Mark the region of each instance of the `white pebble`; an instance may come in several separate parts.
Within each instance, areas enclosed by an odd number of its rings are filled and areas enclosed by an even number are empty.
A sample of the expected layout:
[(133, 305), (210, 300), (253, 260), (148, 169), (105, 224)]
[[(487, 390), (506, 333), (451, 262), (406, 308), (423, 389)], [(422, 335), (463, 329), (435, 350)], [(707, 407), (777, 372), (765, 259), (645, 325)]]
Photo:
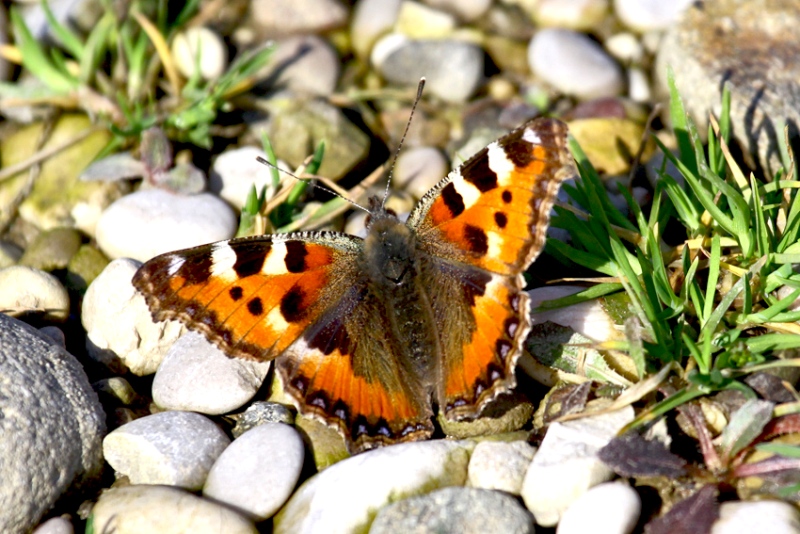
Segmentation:
[(533, 6), (533, 18), (540, 27), (553, 27), (577, 30), (588, 30), (599, 26), (607, 15), (609, 8), (609, 0), (540, 0)]
[(403, 151), (397, 158), (394, 171), (394, 186), (398, 189), (402, 189), (419, 199), (444, 178), (449, 170), (449, 166), (447, 160), (440, 150), (433, 147), (415, 147)]
[(211, 80), (220, 77), (225, 71), (227, 67), (227, 52), (224, 42), (216, 33), (206, 27), (196, 26), (188, 29), (175, 35), (171, 47), (172, 56), (179, 71), (187, 78), (192, 78), (197, 72), (203, 80)]
[(642, 33), (655, 30), (665, 30), (678, 21), (681, 16), (688, 6), (692, 4), (693, 0), (677, 0), (673, 1), (655, 0), (614, 0), (614, 7), (617, 17), (627, 26), (633, 30)]
[(775, 501), (758, 501), (752, 502), (734, 501), (722, 503), (720, 507), (720, 516), (712, 526), (711, 534), (751, 534), (755, 532), (759, 533), (780, 534), (797, 534), (800, 530), (800, 515), (795, 507), (788, 503)]
[(502, 491), (519, 496), (525, 475), (536, 451), (534, 447), (523, 441), (517, 441), (509, 443), (503, 442), (484, 441), (478, 443), (471, 456), (468, 473), (468, 482), (471, 487)]
[(629, 97), (632, 101), (646, 103), (651, 101), (652, 93), (647, 75), (642, 69), (636, 67), (628, 68), (628, 93)]
[(133, 287), (131, 280), (141, 263), (128, 259), (119, 259), (111, 262), (92, 283), (84, 296), (81, 320), (87, 332), (87, 351), (91, 358), (107, 366), (114, 372), (121, 374), (128, 371), (140, 376), (151, 374), (157, 370), (167, 351), (186, 329), (177, 321), (155, 323), (144, 299)]
[(271, 86), (287, 89), (300, 94), (323, 96), (330, 96), (336, 88), (339, 75), (339, 69), (340, 61), (334, 49), (326, 40), (314, 35), (306, 35), (286, 38), (278, 42), (266, 70), (258, 74), (258, 78), (268, 78)]
[(449, 12), (457, 16), (460, 20), (468, 22), (476, 20), (487, 12), (492, 4), (492, 0), (424, 0), (426, 4), (441, 10)]
[(177, 340), (167, 353), (160, 366), (153, 381), (152, 392), (154, 402), (161, 408), (171, 410), (182, 410), (214, 415), (227, 413), (241, 407), (256, 394), (271, 366), (271, 362), (257, 362), (228, 357), (218, 348), (197, 332), (188, 332)]
[(211, 468), (203, 492), (205, 496), (251, 514), (256, 521), (261, 521), (273, 516), (291, 495), (302, 470), (304, 455), (304, 444), (298, 432), (290, 426), (280, 423), (266, 423), (249, 430), (236, 439), (220, 456)]
[(31, 313), (39, 313), (43, 318), (53, 320), (65, 320), (69, 313), (70, 304), (68, 292), (56, 277), (43, 271), (25, 266), (14, 265), (0, 269), (0, 310), (13, 316)]
[(528, 59), (531, 69), (538, 77), (566, 94), (585, 100), (619, 95), (624, 87), (624, 82), (621, 70), (611, 57), (596, 43), (584, 35), (570, 30), (556, 29), (543, 29), (536, 33), (530, 43), (528, 50)]
[(103, 441), (103, 452), (106, 460), (118, 474), (127, 476), (132, 484), (161, 484), (181, 487), (191, 490), (198, 490), (202, 488), (212, 465), (231, 441), (211, 420), (199, 414), (188, 412), (169, 411), (146, 416), (119, 427), (107, 435)]
[(638, 64), (644, 59), (644, 48), (639, 39), (633, 34), (629, 32), (623, 32), (614, 35), (605, 40), (604, 44), (607, 51), (616, 59), (620, 62)]
[(353, 49), (357, 55), (363, 58), (369, 57), (372, 47), (378, 39), (395, 25), (399, 11), (401, 0), (359, 0), (355, 5), (351, 21), (350, 32)]
[(214, 161), (209, 177), (209, 190), (218, 195), (239, 210), (244, 206), (251, 188), (255, 185), (256, 193), (260, 194), (263, 187), (267, 187), (266, 199), (271, 198), (274, 194), (271, 171), (269, 167), (259, 162), (256, 158), (261, 157), (266, 159), (266, 154), (262, 149), (251, 146), (243, 146), (243, 147), (227, 150), (218, 156)]
[(598, 484), (590, 489), (576, 500), (564, 513), (556, 529), (557, 534), (582, 534), (588, 532), (596, 532), (606, 534), (629, 534), (636, 525), (641, 511), (641, 501), (637, 492), (626, 484), (615, 482)]
[(521, 493), (526, 506), (534, 515), (538, 524), (547, 527), (557, 525), (565, 510), (590, 488), (611, 478), (613, 473), (597, 456), (598, 451), (612, 440), (620, 429), (634, 419), (633, 409), (629, 406), (613, 412), (571, 421), (551, 424), (525, 476)]
[(98, 245), (111, 258), (129, 257), (145, 262), (158, 254), (231, 238), (237, 230), (238, 222), (235, 213), (224, 201), (211, 194), (181, 195), (158, 189), (147, 189), (120, 198), (105, 210), (97, 225), (96, 234)]

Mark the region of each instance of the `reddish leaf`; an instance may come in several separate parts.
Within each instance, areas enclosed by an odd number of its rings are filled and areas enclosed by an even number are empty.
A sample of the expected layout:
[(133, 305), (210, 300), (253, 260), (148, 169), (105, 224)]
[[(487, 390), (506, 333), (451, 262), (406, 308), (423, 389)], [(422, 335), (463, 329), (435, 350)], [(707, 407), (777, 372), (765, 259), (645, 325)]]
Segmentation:
[(645, 526), (645, 534), (702, 534), (710, 532), (713, 524), (719, 516), (719, 506), (716, 500), (718, 493), (717, 487), (713, 485), (706, 485), (694, 494), (676, 504), (663, 516), (651, 522)]
[(627, 477), (642, 476), (665, 476), (671, 478), (676, 478), (685, 474), (686, 461), (672, 453), (659, 441), (648, 441), (635, 431), (631, 431), (613, 440), (599, 451), (599, 459), (621, 476)]

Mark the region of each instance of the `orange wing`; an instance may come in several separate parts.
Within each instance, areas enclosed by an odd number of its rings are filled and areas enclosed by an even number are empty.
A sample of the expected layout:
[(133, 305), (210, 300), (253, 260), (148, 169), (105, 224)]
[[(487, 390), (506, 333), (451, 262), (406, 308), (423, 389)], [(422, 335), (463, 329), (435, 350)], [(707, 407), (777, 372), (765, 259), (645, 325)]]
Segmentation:
[(409, 217), (408, 224), (417, 231), (419, 248), (430, 260), (431, 299), (439, 324), (445, 354), (440, 366), (438, 398), (440, 407), (450, 419), (475, 417), (493, 398), (515, 386), (514, 369), (530, 327), (529, 305), (522, 274), (543, 249), (550, 211), (562, 181), (574, 174), (572, 159), (566, 146), (567, 128), (561, 121), (538, 118), (488, 146), (449, 175), (425, 196)]
[(134, 276), (133, 285), (143, 294), (156, 320), (176, 319), (202, 333), (230, 356), (261, 361), (276, 359), (287, 390), (301, 413), (313, 416), (342, 432), (351, 451), (356, 452), (380, 443), (418, 439), (432, 434), (430, 403), (407, 370), (403, 369), (385, 332), (380, 331), (377, 310), (355, 263), (362, 246), (361, 239), (330, 232), (312, 232), (238, 239), (165, 254), (148, 261)]

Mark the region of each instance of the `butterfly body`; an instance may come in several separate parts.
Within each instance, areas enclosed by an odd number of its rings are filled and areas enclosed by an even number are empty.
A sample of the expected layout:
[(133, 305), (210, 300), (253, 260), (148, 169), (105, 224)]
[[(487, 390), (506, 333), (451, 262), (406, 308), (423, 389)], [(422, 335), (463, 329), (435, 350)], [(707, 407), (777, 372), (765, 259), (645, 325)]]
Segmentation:
[(454, 171), (422, 198), (405, 223), (383, 208), (380, 201), (372, 201), (366, 239), (333, 232), (307, 232), (238, 239), (162, 255), (146, 263), (134, 277), (134, 284), (144, 295), (156, 320), (178, 319), (207, 336), (231, 356), (259, 360), (275, 360), (284, 388), (300, 411), (338, 429), (353, 452), (396, 442), (427, 438), (432, 436), (434, 407), (452, 420), (476, 417), (495, 397), (515, 387), (514, 369), (530, 326), (529, 305), (522, 274), (542, 248), (550, 209), (561, 180), (571, 175), (572, 165), (566, 146), (566, 127), (556, 120), (535, 120), (489, 146)]

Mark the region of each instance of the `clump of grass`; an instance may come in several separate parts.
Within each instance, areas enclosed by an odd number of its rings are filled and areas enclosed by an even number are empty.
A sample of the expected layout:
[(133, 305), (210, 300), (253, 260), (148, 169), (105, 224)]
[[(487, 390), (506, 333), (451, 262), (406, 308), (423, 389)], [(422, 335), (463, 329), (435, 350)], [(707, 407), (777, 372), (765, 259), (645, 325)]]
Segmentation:
[[(199, 0), (189, 0), (173, 19), (168, 16), (168, 2), (135, 0), (120, 14), (111, 3), (105, 3), (105, 12), (87, 36), (82, 36), (57, 21), (46, 2), (42, 3), (50, 27), (60, 47), (46, 47), (32, 36), (18, 11), (12, 7), (9, 15), (17, 46), (5, 49), (6, 58), (19, 61), (23, 68), (39, 80), (42, 85), (34, 90), (11, 83), (0, 83), (0, 93), (6, 105), (34, 104), (85, 110), (90, 116), (99, 116), (106, 120), (114, 138), (105, 154), (136, 141), (144, 131), (154, 126), (161, 127), (171, 139), (207, 148), (211, 146), (213, 124), (229, 98), (249, 89), (254, 83), (253, 75), (270, 60), (272, 48), (262, 48), (240, 54), (219, 79), (204, 81), (198, 74), (186, 81), (178, 72), (168, 46), (169, 41), (188, 24), (198, 11)], [(165, 85), (160, 83), (162, 71), (166, 79)]]
[[(746, 176), (728, 150), (730, 134), (730, 91), (723, 89), (721, 116), (710, 121), (707, 147), (703, 147), (696, 124), (687, 115), (670, 71), (670, 114), (679, 152), (676, 157), (655, 137), (661, 148), (685, 179), (683, 186), (662, 170), (648, 214), (623, 190), (632, 216), (630, 220), (610, 203), (599, 177), (575, 141), (570, 143), (582, 177), (575, 187), (566, 188), (570, 197), (587, 211), (557, 207), (552, 224), (569, 232), (571, 244), (550, 240), (547, 250), (565, 264), (591, 269), (616, 281), (597, 284), (574, 296), (546, 303), (547, 309), (624, 291), (630, 303), (633, 336), (622, 342), (607, 343), (601, 348), (628, 353), (640, 377), (660, 371), (657, 382), (662, 383), (671, 375), (670, 395), (645, 409), (627, 429), (632, 429), (705, 395), (729, 389), (740, 391), (747, 399), (757, 399), (757, 393), (743, 380), (751, 373), (784, 367), (800, 367), (797, 351), (800, 346), (800, 312), (791, 308), (800, 296), (800, 274), (794, 269), (800, 262), (800, 184), (795, 175), (796, 162), (786, 141), (782, 147), (784, 169), (770, 177)], [(736, 418), (737, 429), (729, 431), (724, 449), (721, 457), (703, 449), (710, 469), (742, 468), (732, 457), (759, 441), (755, 439), (772, 418), (800, 413), (800, 396), (798, 402), (779, 405), (765, 417)], [(685, 240), (675, 246), (664, 242), (663, 229), (677, 222), (685, 229)], [(783, 446), (770, 449), (797, 463), (798, 447)]]

